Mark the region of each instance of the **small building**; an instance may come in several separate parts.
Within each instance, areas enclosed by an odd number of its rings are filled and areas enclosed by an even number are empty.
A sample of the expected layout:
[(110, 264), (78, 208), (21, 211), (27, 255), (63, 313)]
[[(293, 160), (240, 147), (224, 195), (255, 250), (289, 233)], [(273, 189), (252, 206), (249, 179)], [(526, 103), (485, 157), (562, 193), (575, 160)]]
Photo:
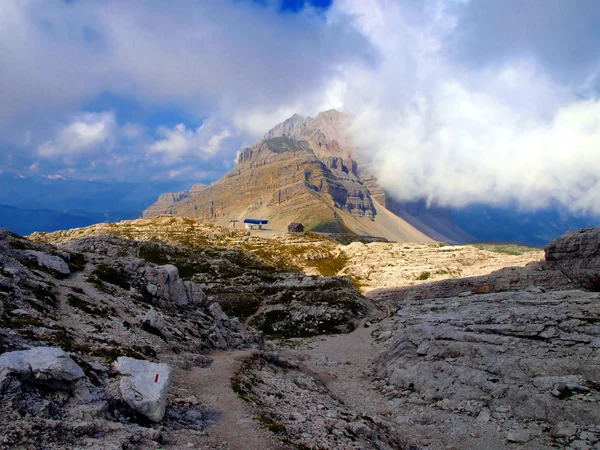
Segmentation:
[(288, 225), (288, 232), (293, 233), (299, 233), (304, 232), (304, 227), (301, 223), (293, 222)]
[(262, 229), (262, 226), (265, 225), (269, 224), (269, 221), (264, 219), (253, 219), (248, 218), (244, 219), (244, 222), (246, 229), (250, 230), (254, 228), (254, 226), (256, 226), (260, 229)]

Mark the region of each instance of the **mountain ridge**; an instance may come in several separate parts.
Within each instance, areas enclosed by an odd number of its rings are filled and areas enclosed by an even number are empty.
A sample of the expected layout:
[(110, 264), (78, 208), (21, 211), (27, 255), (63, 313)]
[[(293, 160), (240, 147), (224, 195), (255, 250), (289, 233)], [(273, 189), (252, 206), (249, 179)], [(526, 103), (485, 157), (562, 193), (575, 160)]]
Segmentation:
[(295, 115), (268, 131), (261, 140), (240, 152), (236, 167), (222, 178), (209, 186), (165, 197), (144, 211), (143, 218), (169, 213), (225, 225), (232, 219), (242, 220), (250, 215), (268, 218), (273, 228), (283, 231), (289, 222), (303, 222), (307, 231), (346, 232), (382, 237), (396, 241), (433, 242), (431, 238), (392, 212), (374, 198), (368, 186), (361, 177), (359, 162), (351, 156), (354, 147), (344, 131), (351, 117), (335, 110), (330, 110), (318, 114), (315, 118)]

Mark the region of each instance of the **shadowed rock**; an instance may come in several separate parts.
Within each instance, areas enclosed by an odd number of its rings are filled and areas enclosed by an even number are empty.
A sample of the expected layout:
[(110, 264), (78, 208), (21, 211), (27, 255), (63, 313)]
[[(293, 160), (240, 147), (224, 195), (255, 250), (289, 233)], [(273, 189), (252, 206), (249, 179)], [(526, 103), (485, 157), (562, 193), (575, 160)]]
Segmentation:
[(573, 232), (569, 232), (552, 241), (545, 249), (545, 257), (547, 261), (560, 270), (563, 274), (576, 283), (585, 288), (594, 291), (600, 291), (600, 228), (589, 228)]

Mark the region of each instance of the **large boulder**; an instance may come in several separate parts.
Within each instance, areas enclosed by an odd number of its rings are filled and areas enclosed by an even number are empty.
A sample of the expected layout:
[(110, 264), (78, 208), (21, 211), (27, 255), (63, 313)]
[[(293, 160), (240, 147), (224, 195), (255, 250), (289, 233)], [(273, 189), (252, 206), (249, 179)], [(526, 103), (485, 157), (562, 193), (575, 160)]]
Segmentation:
[(145, 271), (145, 277), (147, 281), (146, 289), (148, 293), (157, 298), (157, 304), (162, 307), (171, 307), (177, 305), (185, 305), (191, 303), (201, 303), (206, 300), (206, 296), (199, 286), (195, 284), (181, 279), (177, 267), (173, 265), (168, 264), (166, 265), (148, 267)]
[(16, 376), (26, 381), (32, 381), (55, 388), (67, 388), (72, 386), (77, 381), (85, 376), (83, 370), (62, 349), (54, 347), (40, 347), (28, 350), (8, 352), (0, 355), (0, 371), (5, 370), (8, 374)]
[(49, 255), (43, 252), (31, 250), (28, 250), (25, 252), (28, 256), (35, 257), (38, 265), (62, 275), (70, 275), (70, 270), (66, 262), (61, 258), (59, 256)]
[(166, 402), (166, 395), (171, 382), (171, 368), (166, 364), (162, 364), (145, 361), (127, 357), (119, 357), (115, 363), (114, 368), (121, 376), (119, 388), (122, 399), (128, 406), (138, 413), (155, 422), (160, 422), (164, 417)]
[(555, 266), (566, 276), (579, 285), (589, 290), (596, 291), (600, 291), (600, 228), (588, 228), (573, 232), (568, 232), (551, 242), (545, 249), (545, 257), (547, 261)]

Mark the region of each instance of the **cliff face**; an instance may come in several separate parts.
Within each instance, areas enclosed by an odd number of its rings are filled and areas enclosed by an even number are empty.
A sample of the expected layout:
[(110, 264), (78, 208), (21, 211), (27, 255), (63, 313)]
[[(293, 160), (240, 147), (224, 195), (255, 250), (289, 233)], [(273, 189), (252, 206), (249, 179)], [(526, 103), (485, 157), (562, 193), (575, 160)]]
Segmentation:
[(385, 203), (374, 199), (368, 184), (364, 182), (358, 163), (352, 156), (353, 145), (344, 132), (351, 117), (330, 109), (314, 118), (295, 115), (266, 133), (263, 139), (240, 153), (236, 167), (220, 180), (208, 186), (192, 188), (188, 193), (180, 193), (163, 196), (144, 212), (144, 217), (171, 214), (227, 225), (231, 219), (243, 220), (248, 217), (267, 218), (274, 229), (283, 229), (291, 222), (302, 222), (306, 230), (336, 232), (349, 231), (401, 241), (430, 241), (431, 239), (404, 220), (385, 210)]

